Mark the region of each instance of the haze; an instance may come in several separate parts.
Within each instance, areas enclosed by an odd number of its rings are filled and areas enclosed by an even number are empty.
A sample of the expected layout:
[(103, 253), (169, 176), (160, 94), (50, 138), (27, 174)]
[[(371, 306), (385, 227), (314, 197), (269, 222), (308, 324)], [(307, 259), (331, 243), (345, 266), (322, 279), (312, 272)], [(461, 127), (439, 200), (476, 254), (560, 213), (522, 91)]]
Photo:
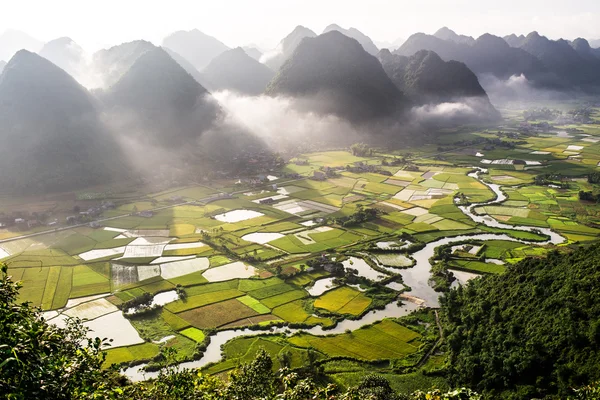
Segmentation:
[(231, 47), (253, 43), (264, 49), (270, 49), (295, 26), (301, 24), (319, 33), (327, 25), (333, 23), (348, 27), (355, 27), (382, 44), (389, 43), (418, 31), (433, 33), (442, 26), (447, 26), (460, 33), (476, 37), (485, 32), (501, 36), (512, 33), (525, 34), (534, 30), (541, 31), (551, 39), (600, 38), (600, 2), (593, 0), (577, 0), (568, 2), (535, 0), (529, 1), (467, 1), (426, 0), (418, 2), (381, 0), (361, 1), (335, 0), (322, 1), (318, 0), (264, 0), (248, 1), (242, 0), (198, 1), (175, 0), (170, 2), (133, 0), (124, 2), (115, 0), (89, 1), (64, 0), (59, 2), (26, 0), (18, 2), (4, 2), (0, 16), (0, 31), (7, 29), (22, 30), (43, 42), (67, 35), (89, 51), (137, 39), (145, 39), (160, 45), (161, 39), (173, 31), (197, 28), (210, 35), (218, 38)]

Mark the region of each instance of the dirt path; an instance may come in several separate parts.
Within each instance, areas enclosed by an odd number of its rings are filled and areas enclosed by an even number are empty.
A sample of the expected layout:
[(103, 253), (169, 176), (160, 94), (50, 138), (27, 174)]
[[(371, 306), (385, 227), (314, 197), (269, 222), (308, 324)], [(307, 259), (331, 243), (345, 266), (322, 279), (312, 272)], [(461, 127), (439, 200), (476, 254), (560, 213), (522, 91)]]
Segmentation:
[(435, 316), (436, 325), (437, 325), (439, 332), (439, 338), (438, 340), (428, 353), (420, 360), (416, 367), (419, 368), (423, 366), (430, 357), (438, 348), (442, 343), (444, 338), (443, 333), (443, 331), (439, 318), (438, 310), (434, 310)]

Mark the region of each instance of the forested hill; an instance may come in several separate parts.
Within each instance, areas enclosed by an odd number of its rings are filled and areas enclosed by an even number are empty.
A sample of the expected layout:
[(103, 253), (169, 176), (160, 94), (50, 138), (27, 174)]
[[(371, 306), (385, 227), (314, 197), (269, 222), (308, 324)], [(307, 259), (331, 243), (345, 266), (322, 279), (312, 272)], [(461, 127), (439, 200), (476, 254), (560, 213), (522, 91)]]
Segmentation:
[(600, 245), (579, 249), (570, 254), (550, 253), (546, 259), (527, 259), (508, 269), (505, 274), (472, 281), (467, 287), (451, 291), (443, 301), (443, 310), (447, 319), (446, 333), (451, 365), (450, 377), (453, 384), (463, 384), (486, 394), (489, 398), (518, 399), (545, 398), (566, 398), (570, 388), (600, 379)]

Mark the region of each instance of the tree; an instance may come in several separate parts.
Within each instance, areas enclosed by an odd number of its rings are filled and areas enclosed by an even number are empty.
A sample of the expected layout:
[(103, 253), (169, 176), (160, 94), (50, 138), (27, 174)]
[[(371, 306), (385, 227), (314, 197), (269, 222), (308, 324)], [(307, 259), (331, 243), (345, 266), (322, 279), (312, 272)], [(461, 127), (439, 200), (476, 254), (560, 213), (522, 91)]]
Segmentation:
[(226, 398), (243, 400), (264, 399), (270, 399), (275, 395), (277, 387), (274, 374), (272, 370), (273, 363), (267, 352), (261, 348), (252, 362), (242, 365), (230, 374), (230, 382), (226, 390)]
[(100, 369), (105, 358), (100, 348), (108, 342), (97, 338), (91, 340), (86, 338), (87, 330), (76, 320), (69, 320), (65, 329), (49, 325), (29, 303), (17, 304), (17, 296), (20, 285), (10, 280), (6, 265), (1, 265), (0, 275), (0, 393), (9, 394), (11, 399), (65, 399), (82, 398), (96, 394), (100, 397), (111, 397), (120, 386), (114, 382), (120, 378), (113, 369), (105, 370)]

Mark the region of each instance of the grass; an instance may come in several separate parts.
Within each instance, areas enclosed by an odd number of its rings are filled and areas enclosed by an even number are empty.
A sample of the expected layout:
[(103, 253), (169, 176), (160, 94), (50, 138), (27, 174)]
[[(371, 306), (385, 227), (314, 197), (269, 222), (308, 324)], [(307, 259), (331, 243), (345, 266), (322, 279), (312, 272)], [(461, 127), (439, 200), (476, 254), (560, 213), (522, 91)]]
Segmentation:
[(505, 272), (506, 268), (504, 265), (499, 265), (477, 261), (463, 260), (452, 260), (450, 264), (454, 268), (468, 271), (475, 272), (490, 274), (499, 274)]
[(291, 344), (299, 347), (312, 348), (330, 357), (350, 357), (362, 360), (370, 361), (401, 358), (418, 351), (421, 344), (419, 340), (420, 334), (390, 320), (385, 320), (379, 323), (358, 329), (350, 333), (328, 336), (315, 336), (307, 334), (301, 334), (293, 336), (288, 340)]
[(268, 314), (272, 311), (269, 308), (264, 305), (257, 299), (247, 295), (237, 298), (238, 302), (239, 301), (243, 304), (249, 307), (255, 311), (260, 314)]
[(81, 297), (110, 292), (110, 282), (107, 277), (97, 272), (89, 266), (83, 265), (74, 266), (73, 273), (73, 279), (71, 293), (71, 298)]
[(262, 303), (266, 306), (272, 309), (276, 307), (290, 302), (296, 300), (307, 297), (309, 295), (303, 290), (293, 290), (271, 297), (262, 300)]
[(248, 292), (248, 294), (258, 299), (263, 299), (285, 293), (294, 290), (294, 287), (285, 283), (280, 283), (282, 284), (268, 286), (255, 290)]
[(277, 316), (290, 323), (298, 323), (321, 324), (325, 326), (331, 325), (334, 322), (327, 318), (315, 317), (308, 313), (305, 308), (303, 300), (296, 300), (273, 309), (272, 313)]
[(342, 314), (360, 315), (371, 303), (371, 299), (367, 297), (358, 290), (344, 286), (327, 292), (315, 300), (314, 305), (317, 308), (321, 308), (332, 312), (336, 312)]
[(205, 336), (204, 332), (196, 328), (191, 327), (183, 330), (180, 333), (185, 336), (199, 343), (203, 342), (205, 338)]
[(145, 359), (150, 359), (156, 356), (159, 352), (159, 346), (152, 343), (144, 343), (142, 344), (133, 346), (110, 349), (106, 351), (106, 358), (103, 365), (104, 367), (108, 367), (113, 364), (127, 363), (134, 360)]

